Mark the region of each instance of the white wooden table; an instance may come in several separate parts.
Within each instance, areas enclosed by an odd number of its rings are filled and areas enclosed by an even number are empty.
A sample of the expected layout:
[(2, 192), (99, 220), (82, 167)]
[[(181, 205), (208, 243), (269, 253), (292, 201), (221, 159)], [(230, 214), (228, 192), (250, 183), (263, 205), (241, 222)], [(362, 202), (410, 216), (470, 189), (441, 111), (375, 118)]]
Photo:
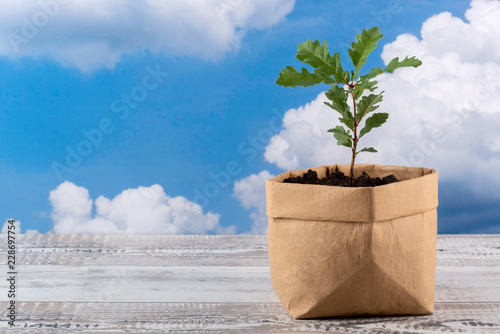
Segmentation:
[(500, 235), (440, 235), (438, 239), (435, 313), (431, 316), (311, 320), (295, 320), (286, 313), (271, 287), (265, 236), (211, 236), (57, 235), (19, 235), (17, 242), (17, 326), (9, 330), (6, 318), (8, 302), (6, 288), (6, 235), (0, 235), (2, 288), (0, 299), (1, 314), (0, 333), (167, 333), (301, 333), (432, 333), (437, 332), (500, 333)]

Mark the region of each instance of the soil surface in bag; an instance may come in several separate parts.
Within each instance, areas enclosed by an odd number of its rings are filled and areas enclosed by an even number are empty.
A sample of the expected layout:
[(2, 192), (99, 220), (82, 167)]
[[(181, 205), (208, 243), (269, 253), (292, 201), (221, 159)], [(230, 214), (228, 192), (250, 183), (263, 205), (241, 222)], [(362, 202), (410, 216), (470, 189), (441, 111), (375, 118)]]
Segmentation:
[[(350, 187), (349, 179), (342, 171), (337, 171), (322, 178), (318, 178), (317, 172), (310, 169), (301, 176), (286, 178), (282, 183), (314, 184), (320, 185), (339, 186)], [(400, 181), (392, 174), (382, 178), (378, 177), (373, 178), (364, 172), (360, 176), (354, 179), (352, 187), (373, 187), (392, 183)]]

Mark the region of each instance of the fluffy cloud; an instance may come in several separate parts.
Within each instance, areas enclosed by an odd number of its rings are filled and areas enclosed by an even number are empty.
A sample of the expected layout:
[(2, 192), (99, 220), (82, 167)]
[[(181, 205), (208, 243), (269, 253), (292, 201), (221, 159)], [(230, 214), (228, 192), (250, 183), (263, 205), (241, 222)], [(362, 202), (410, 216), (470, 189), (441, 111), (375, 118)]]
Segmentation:
[(4, 32), (0, 38), (0, 55), (16, 58), (24, 56), (34, 57), (47, 56), (66, 66), (74, 66), (83, 71), (88, 72), (103, 67), (112, 68), (124, 54), (133, 54), (146, 50), (156, 53), (194, 56), (211, 59), (220, 57), (226, 52), (237, 49), (242, 38), (249, 29), (263, 29), (277, 23), (293, 10), (295, 0), (203, 0), (181, 1), (146, 0), (110, 0), (106, 1), (90, 0), (71, 1), (67, 0), (26, 0), (13, 2), (8, 0), (0, 0), (0, 30)]
[[(4, 223), (1, 229), (0, 234), (1, 232), (3, 234), (8, 233), (9, 228), (8, 230), (9, 225), (12, 225), (9, 222), (9, 220), (13, 220), (13, 218), (8, 218)], [(17, 234), (21, 233), (21, 222), (17, 220), (16, 220), (14, 224), (15, 228), (16, 229), (12, 231), (15, 232)]]
[[(274, 177), (267, 171), (261, 171), (258, 175), (254, 174), (247, 177), (239, 181), (235, 182), (234, 191), (234, 195), (241, 203), (245, 209), (250, 211), (250, 217), (253, 222), (251, 233), (259, 234), (263, 234), (267, 233), (268, 220), (266, 213), (265, 190), (265, 180)], [(265, 196), (262, 196), (263, 192)]]
[(70, 182), (66, 181), (50, 192), (49, 200), (53, 208), (51, 215), (54, 222), (54, 233), (83, 233), (106, 234), (128, 233), (135, 234), (202, 234), (211, 233), (231, 234), (235, 233), (235, 227), (224, 228), (219, 225), (219, 214), (203, 213), (202, 207), (180, 196), (176, 197), (170, 197), (166, 195), (162, 187), (158, 185), (125, 190), (111, 200), (103, 196), (99, 196), (95, 201), (95, 214), (92, 218), (93, 201), (90, 197), (87, 189), (77, 186)]
[(321, 164), (330, 164), (345, 161), (349, 154), (344, 150), (338, 149), (334, 136), (326, 131), (334, 126), (338, 121), (333, 111), (322, 102), (327, 101), (324, 93), (320, 93), (316, 99), (304, 106), (294, 109), (288, 110), (284, 116), (282, 125), (283, 129), (280, 133), (271, 138), (270, 143), (266, 146), (264, 156), (267, 161), (276, 165), (283, 170), (311, 167)]
[[(447, 13), (441, 13), (430, 18), (422, 24), (421, 37), (408, 34), (400, 35), (395, 41), (384, 46), (382, 58), (386, 65), (393, 57), (417, 56), (424, 64), (417, 69), (407, 68), (398, 70), (392, 75), (379, 76), (379, 89), (385, 91), (384, 100), (379, 110), (389, 112), (390, 116), (387, 124), (363, 137), (361, 145), (368, 143), (379, 150), (378, 154), (364, 153), (358, 157), (357, 162), (433, 167), (439, 171), (441, 180), (457, 182), (473, 190), (480, 195), (500, 199), (500, 132), (500, 38), (500, 1), (474, 0), (465, 14), (466, 22)], [(289, 110), (283, 118), (283, 130), (272, 138), (265, 151), (265, 159), (283, 169), (308, 168), (323, 164), (350, 163), (349, 150), (337, 145), (332, 135), (325, 131), (338, 124), (336, 113), (321, 103), (327, 99), (322, 93), (312, 102), (296, 109)], [(264, 198), (262, 190), (260, 196)]]
[[(12, 218), (8, 218), (4, 223), (0, 231), (2, 234), (8, 233), (9, 228), (8, 230), (9, 225), (12, 225), (7, 221), (12, 220), (14, 219)], [(10, 229), (13, 231), (17, 234), (19, 234), (23, 233), (21, 227), (21, 223), (19, 220), (15, 220), (14, 227), (15, 225), (15, 230)], [(35, 230), (30, 229), (23, 232), (26, 234), (34, 234), (39, 233), (39, 232)]]

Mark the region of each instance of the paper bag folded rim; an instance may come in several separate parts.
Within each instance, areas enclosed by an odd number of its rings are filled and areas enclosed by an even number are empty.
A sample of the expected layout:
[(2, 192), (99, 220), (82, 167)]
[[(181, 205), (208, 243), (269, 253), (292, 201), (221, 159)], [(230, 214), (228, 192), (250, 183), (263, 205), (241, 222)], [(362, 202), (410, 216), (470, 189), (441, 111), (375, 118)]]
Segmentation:
[[(366, 164), (355, 165), (354, 174), (357, 178), (363, 171), (372, 177), (383, 177), (393, 173), (400, 181), (392, 184), (374, 187), (347, 187), (282, 183), (284, 179), (290, 177), (301, 176), (309, 170), (307, 169), (288, 171), (266, 181), (267, 217), (333, 221), (372, 222), (408, 216), (434, 209), (438, 206), (437, 178), (438, 174), (434, 169)], [(310, 169), (317, 172), (319, 178), (325, 177), (329, 173), (340, 171), (347, 175), (350, 166), (337, 164), (332, 166), (322, 166)]]

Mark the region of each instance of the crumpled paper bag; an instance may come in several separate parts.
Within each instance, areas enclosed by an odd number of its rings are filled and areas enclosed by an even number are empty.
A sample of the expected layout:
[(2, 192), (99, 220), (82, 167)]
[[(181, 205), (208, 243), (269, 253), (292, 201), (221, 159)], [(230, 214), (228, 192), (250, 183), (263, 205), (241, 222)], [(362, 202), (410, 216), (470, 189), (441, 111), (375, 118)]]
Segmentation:
[[(394, 174), (401, 182), (376, 187), (356, 188), (281, 183), (286, 177), (303, 175), (308, 169), (285, 172), (266, 181), (267, 214), (269, 218), (268, 245), (272, 283), (275, 290), (290, 315), (295, 318), (307, 318), (376, 315), (412, 315), (433, 313), (436, 255), (438, 188), (438, 174), (434, 169), (359, 164), (355, 166), (355, 177), (364, 171), (372, 177)], [(348, 173), (349, 165), (335, 165), (313, 168), (320, 178), (337, 170)]]

